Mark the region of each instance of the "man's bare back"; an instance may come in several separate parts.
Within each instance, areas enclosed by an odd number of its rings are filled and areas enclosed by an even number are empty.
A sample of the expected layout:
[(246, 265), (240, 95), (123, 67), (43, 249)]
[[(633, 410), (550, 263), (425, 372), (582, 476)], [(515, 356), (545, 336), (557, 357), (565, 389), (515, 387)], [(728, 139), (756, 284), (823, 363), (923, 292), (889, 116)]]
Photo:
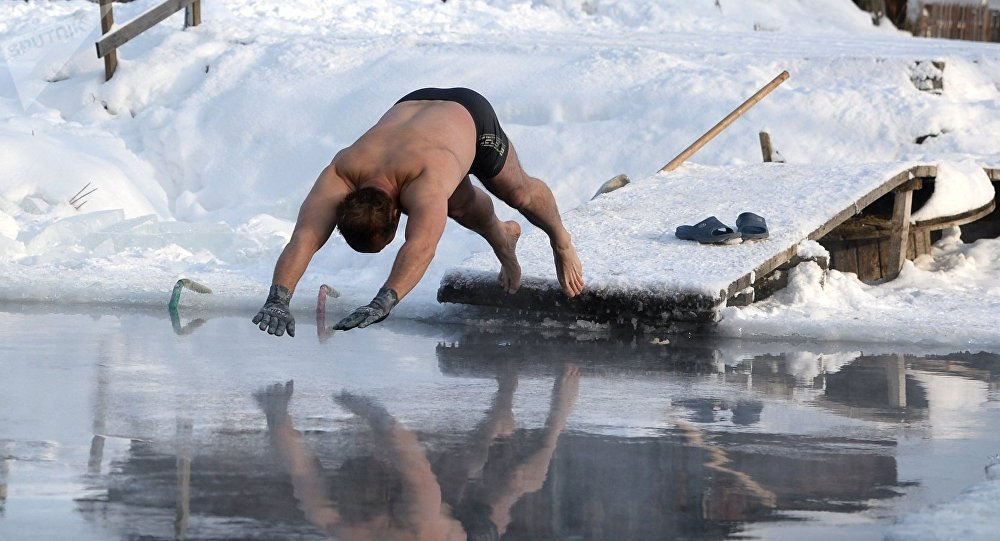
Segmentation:
[(411, 182), (418, 179), (439, 183), (450, 194), (466, 175), (475, 157), (475, 126), (467, 110), (457, 103), (446, 101), (410, 101), (396, 104), (384, 114), (378, 122), (354, 143), (337, 154), (332, 162), (338, 176), (356, 190), (372, 185), (379, 187), (387, 183), (395, 189), (397, 195)]

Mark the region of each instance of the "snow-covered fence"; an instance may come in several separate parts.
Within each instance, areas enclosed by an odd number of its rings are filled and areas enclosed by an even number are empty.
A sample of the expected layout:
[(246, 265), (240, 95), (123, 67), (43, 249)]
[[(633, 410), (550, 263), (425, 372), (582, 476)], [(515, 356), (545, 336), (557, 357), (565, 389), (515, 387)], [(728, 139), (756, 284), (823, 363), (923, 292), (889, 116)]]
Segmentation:
[(967, 4), (920, 2), (918, 9), (918, 15), (914, 34), (921, 37), (931, 37), (977, 41), (1000, 42), (1000, 11), (993, 9), (987, 4)]
[(201, 0), (168, 0), (147, 10), (128, 23), (112, 31), (114, 20), (112, 5), (113, 0), (100, 0), (102, 35), (96, 44), (98, 58), (103, 58), (105, 62), (105, 77), (108, 81), (113, 75), (117, 67), (117, 58), (116, 49), (140, 34), (172, 15), (181, 9), (185, 9), (185, 28), (199, 25), (201, 21)]

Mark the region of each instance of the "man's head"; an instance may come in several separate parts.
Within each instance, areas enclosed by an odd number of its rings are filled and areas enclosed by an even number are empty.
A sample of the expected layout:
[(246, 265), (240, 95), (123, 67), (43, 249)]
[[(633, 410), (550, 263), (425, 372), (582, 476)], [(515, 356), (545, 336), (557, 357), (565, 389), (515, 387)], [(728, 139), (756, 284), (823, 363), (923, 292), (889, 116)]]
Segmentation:
[(341, 203), (337, 210), (338, 218), (338, 227), (343, 237), (354, 250), (365, 253), (378, 253), (394, 239), (400, 216), (400, 211), (393, 199), (384, 191), (370, 187), (358, 190), (348, 195)]

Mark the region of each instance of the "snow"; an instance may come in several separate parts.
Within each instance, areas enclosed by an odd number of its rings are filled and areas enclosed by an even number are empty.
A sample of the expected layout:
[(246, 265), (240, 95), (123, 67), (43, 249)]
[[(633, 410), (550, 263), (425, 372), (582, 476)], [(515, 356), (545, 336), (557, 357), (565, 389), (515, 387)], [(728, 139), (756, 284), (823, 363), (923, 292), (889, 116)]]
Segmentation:
[[(0, 240), (2, 300), (164, 305), (177, 278), (190, 278), (213, 289), (213, 295), (183, 294), (181, 306), (255, 310), (266, 293), (275, 261), (289, 235), (301, 200), (332, 155), (358, 137), (400, 96), (420, 86), (470, 86), (490, 98), (528, 171), (548, 182), (566, 216), (582, 215), (597, 186), (623, 172), (637, 181), (592, 203), (599, 206), (669, 179), (653, 173), (779, 72), (789, 70), (791, 78), (692, 157), (675, 175), (738, 175), (761, 166), (757, 133), (765, 128), (789, 166), (814, 170), (924, 163), (942, 168), (936, 214), (983, 201), (988, 187), (974, 168), (1000, 164), (995, 136), (1000, 118), (1000, 51), (994, 44), (918, 39), (885, 25), (874, 27), (869, 16), (842, 0), (688, 2), (684, 0), (465, 0), (461, 1), (229, 0), (206, 2), (201, 26), (185, 30), (179, 13), (120, 48), (117, 75), (107, 84), (92, 45), (99, 32), (96, 6), (84, 0), (36, 0), (0, 4), (0, 45), (8, 70), (0, 78)], [(862, 284), (854, 276), (802, 267), (781, 295), (750, 307), (724, 309), (718, 334), (739, 337), (783, 337), (933, 343), (996, 349), (1000, 335), (990, 330), (1000, 290), (995, 239), (966, 244), (950, 235), (927, 257), (907, 265), (900, 280), (876, 287)], [(400, 239), (381, 255), (356, 254), (336, 235), (317, 255), (300, 283), (293, 310), (310, 309), (318, 286), (328, 283), (343, 294), (330, 309), (344, 311), (368, 300), (387, 275)], [(440, 276), (488, 247), (479, 237), (451, 223), (426, 276), (392, 316), (436, 321), (460, 319), (462, 311), (435, 301)], [(660, 242), (672, 242), (672, 227), (716, 213), (730, 222), (738, 211), (780, 206), (755, 194), (742, 205), (718, 206), (693, 189), (665, 201), (660, 216), (621, 215), (625, 229), (642, 227)], [(831, 175), (823, 192), (791, 190), (813, 221), (823, 217), (811, 199), (858, 188)], [(945, 62), (943, 92), (920, 91), (915, 83), (933, 61)], [(615, 283), (611, 262), (592, 261), (585, 270), (591, 284)], [(154, 5), (154, 0), (115, 4), (116, 21), (121, 25)], [(522, 221), (527, 262), (534, 228), (501, 203), (500, 218)], [(778, 237), (793, 216), (776, 210), (765, 215)], [(87, 184), (96, 189), (78, 211), (68, 201)], [(677, 260), (673, 280), (700, 269), (690, 260)], [(641, 257), (627, 264), (647, 267), (652, 278), (663, 270)], [(822, 247), (806, 245), (800, 253), (821, 253)]]
[(995, 190), (982, 165), (973, 160), (966, 160), (959, 162), (942, 162), (937, 165), (934, 190), (930, 199), (919, 209), (911, 214), (911, 222), (915, 223), (941, 217), (955, 215), (987, 205), (995, 199)]

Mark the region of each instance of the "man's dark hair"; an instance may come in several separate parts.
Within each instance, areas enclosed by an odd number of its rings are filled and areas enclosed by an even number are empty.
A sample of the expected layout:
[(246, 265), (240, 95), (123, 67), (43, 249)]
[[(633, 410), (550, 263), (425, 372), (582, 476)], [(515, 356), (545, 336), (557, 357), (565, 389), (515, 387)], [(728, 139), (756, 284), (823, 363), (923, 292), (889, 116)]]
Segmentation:
[(399, 217), (396, 204), (388, 194), (375, 188), (363, 188), (350, 194), (342, 201), (337, 210), (338, 218), (338, 226), (342, 235), (351, 248), (359, 252), (370, 253), (377, 252), (383, 247), (383, 243), (394, 236), (398, 225)]
[(347, 459), (336, 471), (331, 484), (330, 496), (347, 524), (358, 524), (367, 522), (384, 513), (395, 519), (394, 508), (402, 498), (402, 478), (398, 471), (385, 462), (372, 456), (361, 456)]

